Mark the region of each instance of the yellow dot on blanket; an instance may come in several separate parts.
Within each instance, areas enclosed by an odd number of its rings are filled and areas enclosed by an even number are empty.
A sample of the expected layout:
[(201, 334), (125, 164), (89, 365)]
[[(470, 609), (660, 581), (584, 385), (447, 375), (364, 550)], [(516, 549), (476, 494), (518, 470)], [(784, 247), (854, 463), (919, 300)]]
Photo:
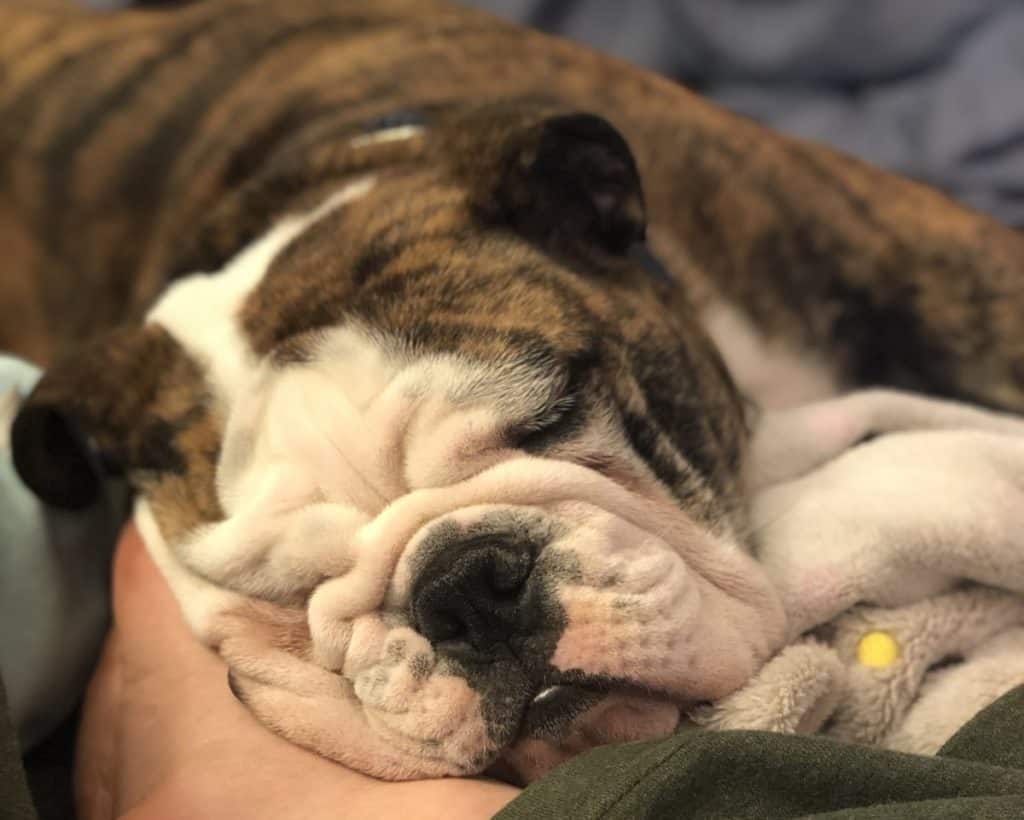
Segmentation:
[(858, 661), (864, 666), (872, 668), (884, 668), (890, 666), (898, 660), (900, 653), (899, 645), (893, 636), (883, 631), (872, 631), (864, 635), (860, 640), (857, 647), (857, 653)]

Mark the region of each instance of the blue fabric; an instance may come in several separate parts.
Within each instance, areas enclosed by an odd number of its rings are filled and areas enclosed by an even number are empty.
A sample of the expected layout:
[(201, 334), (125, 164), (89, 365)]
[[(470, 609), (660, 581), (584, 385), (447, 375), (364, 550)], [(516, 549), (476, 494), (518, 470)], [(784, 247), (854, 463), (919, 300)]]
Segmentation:
[(42, 739), (70, 713), (84, 690), (107, 626), (109, 559), (122, 517), (119, 504), (109, 494), (90, 509), (74, 513), (50, 509), (41, 504), (19, 479), (10, 461), (9, 427), (20, 398), (28, 393), (40, 375), (37, 369), (20, 360), (0, 354), (0, 673), (7, 689), (8, 703), (23, 752)]
[(823, 142), (934, 186), (1013, 225), (1024, 225), (1024, 3), (1014, 0), (629, 0), (469, 0), (469, 4), (578, 40), (682, 80), (720, 104), (796, 136)]

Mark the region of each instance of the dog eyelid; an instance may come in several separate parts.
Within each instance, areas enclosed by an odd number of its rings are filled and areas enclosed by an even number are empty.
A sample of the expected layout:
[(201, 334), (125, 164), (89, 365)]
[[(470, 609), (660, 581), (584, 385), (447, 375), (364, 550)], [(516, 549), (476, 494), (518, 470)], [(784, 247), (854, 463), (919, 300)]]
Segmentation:
[(574, 393), (566, 393), (549, 402), (538, 412), (526, 419), (515, 423), (507, 428), (505, 436), (509, 445), (519, 449), (530, 449), (557, 427), (567, 422), (579, 406), (579, 397)]

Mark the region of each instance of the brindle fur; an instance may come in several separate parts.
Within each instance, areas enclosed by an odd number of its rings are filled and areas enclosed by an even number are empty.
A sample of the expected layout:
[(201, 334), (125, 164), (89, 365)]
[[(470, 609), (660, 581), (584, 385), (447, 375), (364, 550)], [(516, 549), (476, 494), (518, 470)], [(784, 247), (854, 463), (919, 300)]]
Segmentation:
[[(767, 336), (826, 354), (843, 383), (899, 383), (1013, 409), (1024, 409), (1024, 237), (938, 194), (818, 146), (787, 139), (711, 106), (674, 83), (573, 45), (433, 0), (220, 0), (169, 11), (95, 15), (55, 3), (0, 2), (0, 240), (5, 256), (0, 278), (0, 345), (76, 376), (44, 383), (88, 428), (101, 427), (99, 447), (149, 489), (173, 532), (219, 516), (212, 483), (218, 409), (208, 405), (198, 372), (185, 363), (141, 377), (149, 391), (112, 411), (110, 392), (87, 388), (96, 379), (121, 380), (120, 394), (136, 392), (137, 371), (116, 365), (142, 343), (130, 332), (97, 343), (122, 352), (86, 358), (78, 348), (104, 330), (136, 324), (170, 279), (197, 269), (212, 270), (283, 212), (312, 202), (345, 180), (371, 170), (381, 176), (369, 204), (332, 216), (312, 233), (338, 232), (333, 245), (305, 236), (284, 254), (245, 308), (245, 326), (256, 351), (302, 357), (304, 334), (349, 315), (392, 329), (410, 343), (493, 358), (511, 344), (549, 358), (585, 403), (598, 391), (615, 406), (633, 446), (677, 497), (711, 525), (737, 507), (735, 482), (744, 437), (737, 399), (698, 323), (696, 309), (720, 298), (736, 304)], [(651, 244), (682, 287), (667, 288), (638, 277), (636, 267), (613, 255), (581, 252), (594, 276), (585, 283), (544, 248), (487, 233), (504, 215), (494, 196), (509, 137), (550, 114), (578, 111), (605, 116), (627, 137), (643, 180)], [(394, 111), (414, 111), (427, 125), (420, 138), (359, 149), (352, 139)]]

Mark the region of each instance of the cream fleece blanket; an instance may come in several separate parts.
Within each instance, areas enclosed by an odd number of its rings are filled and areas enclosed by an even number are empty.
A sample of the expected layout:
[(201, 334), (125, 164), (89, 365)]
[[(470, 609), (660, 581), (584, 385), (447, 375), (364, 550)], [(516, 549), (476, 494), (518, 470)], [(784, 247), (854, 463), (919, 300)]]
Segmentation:
[(748, 478), (753, 498), (751, 525), (758, 559), (776, 585), (787, 613), (789, 644), (740, 690), (690, 716), (695, 724), (722, 729), (755, 729), (822, 734), (907, 752), (934, 753), (964, 722), (1008, 690), (1024, 682), (1024, 422), (1013, 417), (890, 391), (872, 391), (765, 416), (757, 430)]

